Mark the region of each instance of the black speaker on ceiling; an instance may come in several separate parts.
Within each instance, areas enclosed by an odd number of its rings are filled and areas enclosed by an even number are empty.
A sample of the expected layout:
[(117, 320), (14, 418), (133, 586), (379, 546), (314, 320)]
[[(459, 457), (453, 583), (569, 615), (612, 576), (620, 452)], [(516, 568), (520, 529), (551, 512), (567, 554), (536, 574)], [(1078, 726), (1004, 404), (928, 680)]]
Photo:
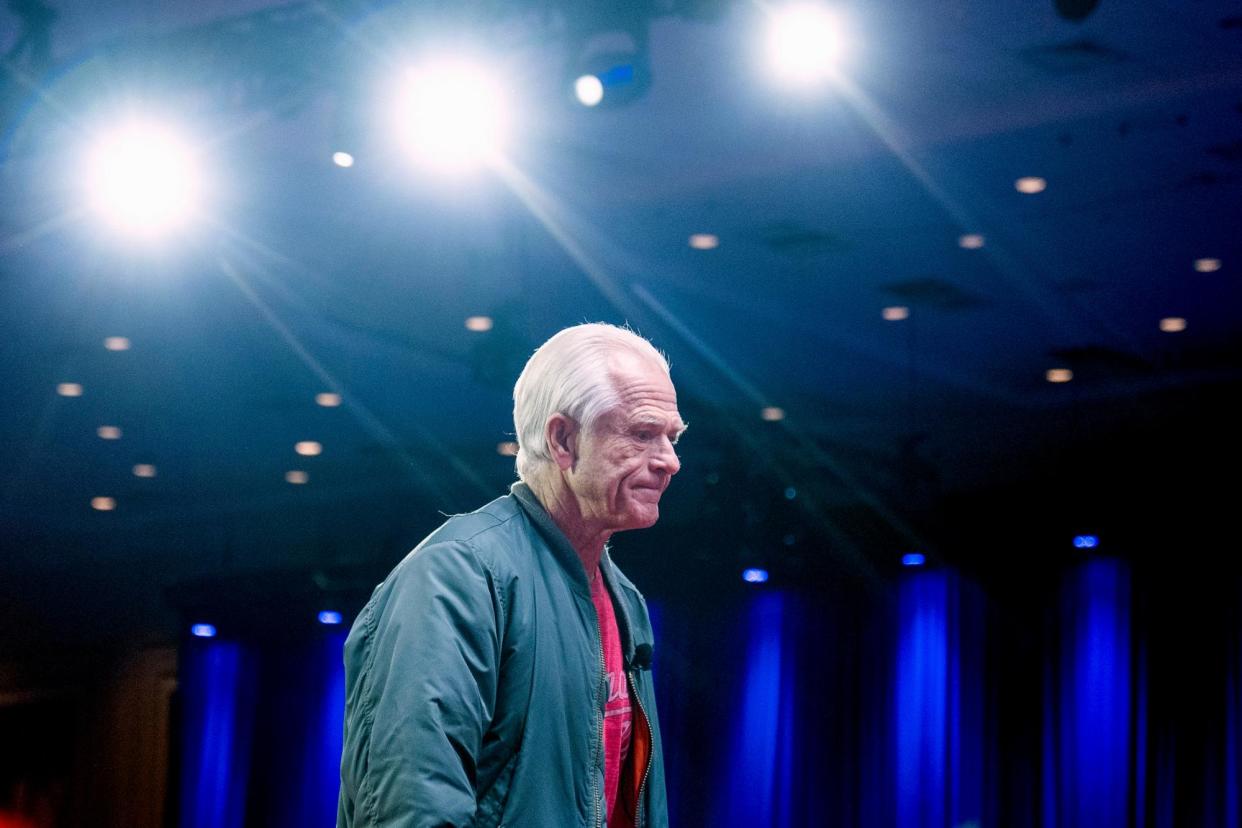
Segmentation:
[(1063, 18), (1075, 22), (1083, 21), (1093, 12), (1099, 4), (1099, 0), (1054, 0), (1054, 5), (1058, 13)]

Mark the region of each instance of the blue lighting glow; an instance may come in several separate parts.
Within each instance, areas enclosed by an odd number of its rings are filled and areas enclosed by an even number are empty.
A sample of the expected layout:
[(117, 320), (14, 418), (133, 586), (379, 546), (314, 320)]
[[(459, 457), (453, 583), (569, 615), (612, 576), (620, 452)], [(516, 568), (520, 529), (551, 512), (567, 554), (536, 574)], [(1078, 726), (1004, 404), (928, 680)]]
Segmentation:
[(769, 577), (769, 573), (765, 569), (759, 568), (747, 568), (742, 574), (743, 580), (749, 583), (762, 583), (767, 581)]
[(337, 625), (341, 623), (342, 617), (339, 612), (326, 610), (318, 612), (318, 620), (321, 624), (328, 625)]
[(597, 76), (604, 87), (624, 85), (633, 82), (636, 74), (634, 66), (629, 64), (622, 64), (614, 66), (603, 72), (597, 74)]
[(797, 492), (795, 487), (789, 486), (784, 491), (784, 495), (787, 500), (794, 500), (797, 496)]
[(922, 566), (925, 562), (925, 557), (922, 553), (914, 552), (903, 554), (902, 561), (903, 566), (912, 567)]
[(1075, 548), (1082, 549), (1092, 549), (1098, 546), (1099, 540), (1097, 536), (1091, 535), (1081, 535), (1075, 537), (1073, 541)]
[(216, 629), (213, 625), (204, 623), (198, 623), (191, 626), (191, 632), (193, 636), (203, 638), (213, 638), (216, 634)]

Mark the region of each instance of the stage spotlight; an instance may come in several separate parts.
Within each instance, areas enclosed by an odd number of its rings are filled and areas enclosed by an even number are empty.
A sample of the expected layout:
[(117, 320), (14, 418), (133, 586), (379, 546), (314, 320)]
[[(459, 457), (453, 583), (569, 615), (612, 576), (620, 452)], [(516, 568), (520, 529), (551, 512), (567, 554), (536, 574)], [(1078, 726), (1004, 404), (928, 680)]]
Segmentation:
[(318, 612), (318, 622), (325, 625), (339, 625), (342, 621), (341, 613), (334, 611), (327, 610)]
[(201, 191), (201, 183), (193, 149), (172, 130), (156, 124), (136, 121), (124, 125), (104, 135), (87, 158), (86, 183), (91, 207), (104, 219), (119, 229), (136, 236), (153, 236), (183, 224), (195, 210)]
[(763, 583), (767, 581), (769, 577), (767, 570), (760, 568), (748, 568), (742, 572), (742, 579), (748, 583)]
[(347, 152), (341, 151), (337, 151), (333, 153), (332, 158), (334, 164), (342, 168), (348, 168), (353, 166), (355, 160), (353, 155)]
[(216, 629), (213, 625), (205, 623), (197, 623), (191, 626), (191, 632), (193, 636), (203, 638), (211, 638), (216, 636)]
[(825, 8), (812, 4), (794, 4), (775, 12), (769, 26), (768, 39), (768, 54), (775, 72), (781, 79), (801, 84), (809, 84), (824, 80), (831, 76), (842, 50), (839, 20)]
[(604, 85), (598, 76), (591, 74), (586, 74), (576, 79), (574, 86), (575, 96), (580, 103), (587, 107), (593, 107), (599, 104), (604, 98)]
[(457, 59), (447, 59), (428, 63), (407, 71), (395, 110), (395, 121), (401, 142), (418, 163), (437, 172), (458, 172), (480, 165), (495, 157), (502, 149), (509, 122), (504, 91), (492, 76), (479, 66)]
[(1073, 540), (1074, 547), (1080, 549), (1089, 549), (1096, 548), (1099, 543), (1098, 537), (1091, 535), (1081, 535), (1075, 537)]
[(902, 556), (902, 565), (908, 567), (917, 567), (925, 564), (925, 557), (922, 553), (914, 552), (907, 553)]

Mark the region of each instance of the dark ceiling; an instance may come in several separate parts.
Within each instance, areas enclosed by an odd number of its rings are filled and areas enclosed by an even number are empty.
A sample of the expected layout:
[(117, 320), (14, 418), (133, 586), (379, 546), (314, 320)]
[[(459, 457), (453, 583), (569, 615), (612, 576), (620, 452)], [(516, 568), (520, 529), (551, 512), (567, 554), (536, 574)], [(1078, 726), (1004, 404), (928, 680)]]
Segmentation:
[[(202, 606), (225, 593), (262, 605), (265, 584), (283, 580), (356, 596), (440, 518), (488, 500), (511, 482), (510, 388), (529, 350), (560, 327), (589, 319), (631, 324), (669, 354), (690, 428), (662, 526), (620, 546), (654, 593), (693, 570), (731, 579), (753, 559), (789, 582), (836, 569), (883, 574), (908, 549), (985, 571), (988, 550), (1111, 525), (1135, 547), (1175, 534), (1184, 521), (1229, 513), (1242, 361), (1239, 206), (1242, 153), (1242, 8), (1227, 2), (1109, 2), (1076, 23), (1059, 15), (1051, 0), (841, 3), (850, 41), (836, 83), (797, 93), (772, 85), (755, 54), (765, 14), (756, 3), (604, 4), (456, 4), (455, 25), (475, 25), (522, 101), (506, 173), (463, 180), (428, 179), (386, 150), (369, 117), (385, 71), (431, 32), (429, 4), (255, 2), (59, 3), (43, 28), (6, 11), (0, 218), (0, 450), (0, 652), (175, 635), (173, 605)], [(84, 215), (76, 157), (117, 106), (150, 108), (195, 126), (215, 182), (210, 212), (194, 230), (157, 248), (128, 246)], [(561, 94), (574, 33), (624, 24), (649, 30), (650, 89), (630, 105), (586, 110)], [(1024, 195), (1014, 185), (1024, 175), (1046, 178), (1046, 191)], [(717, 249), (692, 249), (693, 233), (717, 234)], [(320, 441), (321, 456), (298, 457), (295, 442)], [(352, 169), (330, 163), (335, 149), (354, 152)], [(468, 331), (466, 318), (491, 316), (490, 331)], [(344, 405), (319, 407), (315, 394), (332, 391)], [(1050, 369), (1072, 369), (1072, 382), (1048, 382)], [(129, 350), (106, 350), (105, 337), (127, 337)], [(79, 398), (56, 394), (66, 381), (84, 387)], [(1185, 331), (1161, 331), (1165, 318), (1185, 319)], [(115, 498), (114, 511), (93, 510), (94, 497)], [(121, 428), (119, 441), (96, 436), (104, 424)], [(136, 478), (134, 464), (154, 464), (156, 477)], [(286, 483), (288, 470), (307, 471), (306, 485)], [(908, 319), (885, 320), (888, 307), (908, 308)]]

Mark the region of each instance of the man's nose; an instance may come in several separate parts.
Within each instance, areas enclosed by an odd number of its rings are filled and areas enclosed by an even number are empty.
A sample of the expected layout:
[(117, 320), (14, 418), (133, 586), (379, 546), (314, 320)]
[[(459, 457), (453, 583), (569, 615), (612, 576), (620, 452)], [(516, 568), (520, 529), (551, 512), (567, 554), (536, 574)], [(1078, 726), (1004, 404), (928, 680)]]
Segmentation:
[(653, 459), (653, 465), (671, 476), (676, 474), (680, 469), (681, 465), (680, 460), (676, 453), (675, 447), (668, 438), (662, 438), (661, 443)]

